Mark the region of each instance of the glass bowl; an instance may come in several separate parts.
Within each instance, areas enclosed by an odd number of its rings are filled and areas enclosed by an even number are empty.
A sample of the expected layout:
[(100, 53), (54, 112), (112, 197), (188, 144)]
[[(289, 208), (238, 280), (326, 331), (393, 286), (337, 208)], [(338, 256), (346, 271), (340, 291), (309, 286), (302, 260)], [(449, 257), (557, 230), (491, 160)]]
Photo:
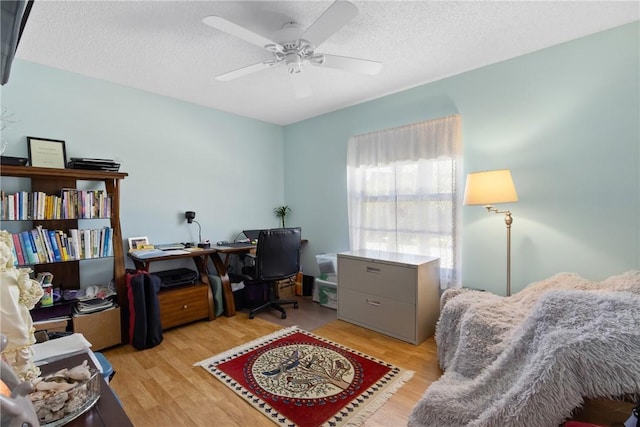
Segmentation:
[[(50, 391), (34, 391), (29, 396), (33, 404), (42, 427), (59, 427), (71, 421), (91, 408), (98, 400), (100, 396), (100, 386), (99, 377), (100, 373), (94, 369), (90, 369), (91, 376), (88, 380), (80, 381), (58, 379), (57, 382), (67, 382), (70, 388), (68, 390)], [(54, 374), (44, 377), (43, 381), (52, 381), (57, 374)]]

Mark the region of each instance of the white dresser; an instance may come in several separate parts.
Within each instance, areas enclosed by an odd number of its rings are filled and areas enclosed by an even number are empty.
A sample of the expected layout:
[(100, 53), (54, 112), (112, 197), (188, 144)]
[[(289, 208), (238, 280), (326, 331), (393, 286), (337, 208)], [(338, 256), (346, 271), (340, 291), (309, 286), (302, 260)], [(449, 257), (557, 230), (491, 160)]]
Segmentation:
[(338, 254), (338, 298), (337, 318), (341, 319), (417, 345), (434, 334), (436, 323), (439, 317), (439, 258), (369, 250), (357, 250)]

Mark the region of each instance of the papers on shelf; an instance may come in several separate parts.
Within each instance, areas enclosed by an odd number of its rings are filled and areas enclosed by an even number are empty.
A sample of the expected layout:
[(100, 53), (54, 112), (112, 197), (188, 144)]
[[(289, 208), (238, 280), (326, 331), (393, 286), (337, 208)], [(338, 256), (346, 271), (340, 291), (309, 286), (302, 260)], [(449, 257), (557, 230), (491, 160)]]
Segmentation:
[(63, 321), (67, 321), (71, 319), (71, 317), (67, 315), (66, 316), (62, 316), (54, 317), (36, 321), (33, 321), (33, 325), (35, 326), (48, 324), (52, 322)]
[(92, 299), (84, 301), (80, 301), (76, 304), (75, 311), (76, 314), (87, 314), (112, 308), (116, 305), (110, 300), (97, 298), (99, 299)]

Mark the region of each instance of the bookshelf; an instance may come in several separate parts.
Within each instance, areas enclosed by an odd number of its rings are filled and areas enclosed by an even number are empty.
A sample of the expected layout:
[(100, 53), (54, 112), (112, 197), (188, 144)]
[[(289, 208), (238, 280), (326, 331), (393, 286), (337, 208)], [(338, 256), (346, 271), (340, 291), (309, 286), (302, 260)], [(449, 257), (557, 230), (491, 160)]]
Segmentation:
[[(30, 183), (30, 189), (24, 189), (31, 194), (41, 192), (47, 195), (61, 195), (64, 190), (77, 189), (80, 181), (100, 182), (104, 183), (104, 191), (110, 198), (110, 215), (106, 218), (99, 215), (92, 218), (108, 222), (111, 233), (112, 248), (108, 254), (103, 254), (96, 257), (112, 256), (113, 262), (113, 278), (116, 286), (118, 303), (121, 307), (127, 305), (126, 294), (125, 267), (124, 253), (120, 223), (120, 184), (128, 173), (93, 170), (67, 169), (58, 169), (23, 166), (3, 165), (0, 169), (0, 176), (27, 179)], [(49, 262), (25, 263), (37, 274), (43, 272), (51, 272), (54, 276), (54, 286), (59, 287), (63, 290), (81, 288), (81, 279), (80, 270), (85, 261), (90, 269), (90, 262), (86, 257), (80, 256), (78, 258)], [(50, 230), (60, 230), (64, 232), (81, 229), (79, 221), (93, 221), (93, 219), (72, 217), (72, 218), (3, 220), (3, 230), (5, 222), (19, 222), (22, 230), (31, 230), (40, 227)], [(57, 315), (56, 306), (39, 310), (50, 310), (51, 318)], [(119, 322), (122, 323), (120, 336), (125, 338), (124, 322)], [(29, 184), (20, 182), (21, 185), (29, 186)], [(41, 316), (48, 316), (46, 311)], [(2, 183), (4, 191), (5, 178)], [(102, 228), (96, 225), (96, 229)], [(13, 192), (5, 190), (6, 193)]]

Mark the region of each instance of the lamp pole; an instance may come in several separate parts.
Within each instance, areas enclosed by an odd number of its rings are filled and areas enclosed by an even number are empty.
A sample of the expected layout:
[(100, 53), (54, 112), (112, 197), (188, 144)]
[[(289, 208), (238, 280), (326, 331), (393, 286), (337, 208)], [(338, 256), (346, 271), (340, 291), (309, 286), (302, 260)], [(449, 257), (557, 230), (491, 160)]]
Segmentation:
[(511, 287), (510, 278), (511, 274), (510, 270), (511, 258), (511, 225), (513, 221), (511, 213), (508, 209), (505, 213), (505, 222), (507, 230), (507, 296), (511, 296)]
[(511, 283), (510, 278), (511, 274), (510, 270), (511, 258), (511, 227), (513, 219), (509, 210), (504, 211), (500, 211), (493, 206), (487, 204), (486, 208), (488, 212), (493, 212), (497, 214), (505, 214), (505, 222), (507, 230), (507, 284), (506, 295), (509, 296), (511, 295)]

